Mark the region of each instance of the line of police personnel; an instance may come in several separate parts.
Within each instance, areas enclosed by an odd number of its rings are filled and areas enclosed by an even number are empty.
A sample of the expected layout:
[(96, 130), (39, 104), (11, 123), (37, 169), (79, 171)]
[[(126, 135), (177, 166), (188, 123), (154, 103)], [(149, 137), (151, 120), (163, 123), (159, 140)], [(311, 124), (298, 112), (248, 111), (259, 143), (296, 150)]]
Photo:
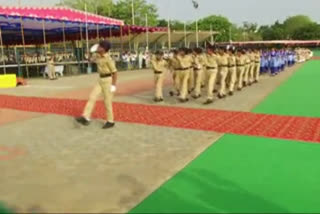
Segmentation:
[[(209, 46), (205, 54), (201, 48), (196, 48), (192, 50), (185, 48), (181, 48), (178, 50), (174, 50), (172, 56), (166, 59), (163, 56), (163, 52), (159, 51), (156, 52), (151, 61), (153, 67), (155, 79), (155, 95), (154, 102), (163, 102), (163, 84), (167, 71), (171, 72), (173, 80), (173, 88), (170, 92), (171, 96), (177, 95), (182, 103), (189, 101), (188, 94), (192, 94), (193, 99), (197, 99), (201, 97), (201, 88), (207, 87), (206, 91), (207, 101), (203, 104), (211, 104), (214, 100), (214, 92), (218, 92), (218, 98), (220, 99), (225, 98), (228, 93), (231, 97), (235, 90), (242, 90), (243, 87), (259, 82), (260, 70), (260, 50), (241, 50), (216, 48)], [(216, 86), (219, 86), (216, 91)]]

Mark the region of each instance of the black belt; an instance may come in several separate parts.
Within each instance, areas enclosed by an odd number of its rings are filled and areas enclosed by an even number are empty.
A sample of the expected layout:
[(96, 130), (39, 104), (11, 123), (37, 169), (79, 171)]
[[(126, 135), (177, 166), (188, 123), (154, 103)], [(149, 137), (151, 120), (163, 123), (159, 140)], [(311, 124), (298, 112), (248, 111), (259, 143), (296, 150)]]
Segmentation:
[(227, 66), (230, 68), (235, 67), (235, 65), (230, 65), (232, 66)]
[(100, 74), (100, 78), (104, 78), (111, 77), (113, 75), (111, 74)]
[(260, 63), (260, 61), (256, 61), (255, 63)]
[(217, 69), (217, 67), (206, 67), (206, 69)]
[(202, 70), (198, 68), (194, 68), (194, 71)]
[(162, 72), (160, 71), (154, 71), (154, 74), (162, 74)]
[(245, 65), (236, 65), (239, 67), (243, 67)]
[(218, 67), (228, 67), (228, 65), (221, 65)]

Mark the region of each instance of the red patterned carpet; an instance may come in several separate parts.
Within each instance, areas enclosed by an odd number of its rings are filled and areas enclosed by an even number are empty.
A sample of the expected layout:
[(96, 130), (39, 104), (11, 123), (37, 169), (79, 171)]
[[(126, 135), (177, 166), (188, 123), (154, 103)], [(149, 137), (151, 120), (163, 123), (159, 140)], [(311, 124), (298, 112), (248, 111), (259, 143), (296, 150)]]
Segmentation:
[[(257, 114), (246, 112), (238, 112), (215, 110), (211, 110), (171, 107), (157, 106), (137, 104), (115, 103), (114, 106), (116, 120), (122, 122), (135, 123), (158, 126), (162, 126), (191, 129), (199, 130), (212, 131), (223, 133), (227, 133), (275, 138), (296, 140), (310, 142), (320, 142), (320, 118), (293, 117), (273, 115)], [(64, 115), (73, 116), (77, 116), (81, 115), (83, 109), (86, 101), (78, 100), (49, 98), (21, 97), (0, 95), (0, 108), (4, 108), (43, 113)], [(96, 118), (105, 118), (105, 110), (102, 102), (98, 102), (93, 117)]]

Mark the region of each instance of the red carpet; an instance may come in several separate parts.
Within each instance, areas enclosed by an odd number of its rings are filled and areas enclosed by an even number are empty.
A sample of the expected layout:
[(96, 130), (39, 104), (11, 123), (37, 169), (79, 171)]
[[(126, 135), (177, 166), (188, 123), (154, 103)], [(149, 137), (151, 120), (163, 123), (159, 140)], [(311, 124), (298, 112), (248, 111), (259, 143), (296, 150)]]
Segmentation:
[[(320, 118), (313, 118), (284, 116), (257, 114), (246, 112), (238, 112), (184, 108), (121, 103), (115, 103), (114, 106), (116, 121), (161, 126), (210, 131), (215, 131), (215, 132), (257, 136), (304, 141), (311, 142), (320, 142)], [(86, 102), (87, 101), (67, 99), (43, 98), (6, 96), (0, 95), (0, 108), (6, 108), (26, 111), (64, 115), (73, 116), (80, 116)], [(98, 102), (93, 117), (96, 118), (105, 118), (105, 110), (102, 102)]]

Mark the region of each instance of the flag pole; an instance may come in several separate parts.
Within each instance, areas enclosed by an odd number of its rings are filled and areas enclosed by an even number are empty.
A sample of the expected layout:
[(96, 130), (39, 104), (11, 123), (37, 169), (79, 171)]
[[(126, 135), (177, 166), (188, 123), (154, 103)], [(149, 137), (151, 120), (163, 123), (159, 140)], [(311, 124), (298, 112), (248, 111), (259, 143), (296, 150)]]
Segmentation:
[(171, 36), (170, 21), (170, 17), (168, 20), (168, 48), (170, 51), (171, 47)]
[(1, 49), (3, 64), (4, 74), (6, 74), (6, 66), (4, 58), (4, 50), (3, 43), (2, 32), (2, 28), (0, 25), (0, 41), (1, 45), (0, 43), (1, 47)]
[(198, 49), (199, 45), (199, 35), (198, 22), (198, 17), (196, 20), (196, 46)]

